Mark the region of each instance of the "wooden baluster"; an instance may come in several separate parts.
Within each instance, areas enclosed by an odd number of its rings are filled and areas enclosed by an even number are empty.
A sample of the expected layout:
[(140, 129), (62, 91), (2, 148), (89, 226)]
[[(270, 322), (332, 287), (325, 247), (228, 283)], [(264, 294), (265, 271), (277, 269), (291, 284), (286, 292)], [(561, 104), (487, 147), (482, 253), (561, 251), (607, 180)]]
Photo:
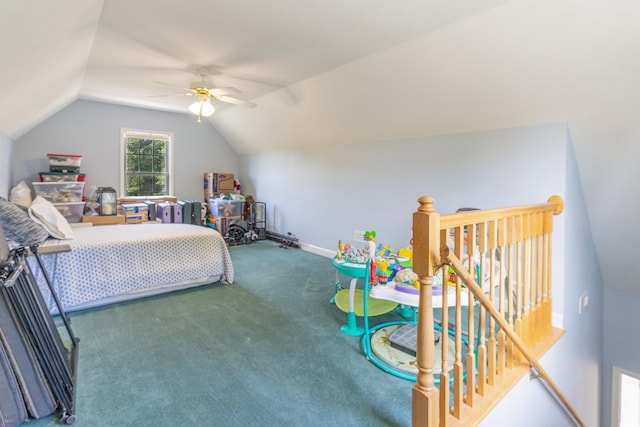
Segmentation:
[(543, 227), (544, 221), (544, 214), (539, 212), (536, 216), (536, 238), (537, 260), (538, 260), (536, 272), (537, 279), (536, 304), (536, 342), (543, 338), (547, 332), (544, 323), (544, 308), (542, 305), (542, 295), (544, 292), (542, 276), (543, 272), (543, 265), (542, 260), (543, 254), (542, 249), (542, 245), (544, 237)]
[(530, 214), (530, 228), (531, 260), (530, 279), (529, 298), (530, 308), (529, 317), (528, 340), (524, 342), (531, 348), (535, 343), (535, 336), (536, 332), (535, 328), (536, 308), (535, 302), (536, 284), (537, 258), (537, 242), (535, 237), (536, 235), (536, 221), (535, 214)]
[(553, 215), (559, 215), (564, 210), (564, 201), (560, 196), (554, 195), (549, 198), (547, 202), (555, 204), (555, 208), (552, 214), (548, 214), (545, 223), (546, 241), (544, 261), (546, 266), (546, 272), (545, 276), (546, 278), (547, 300), (547, 312), (546, 317), (548, 324), (548, 333), (550, 333), (552, 329), (552, 245)]
[[(495, 220), (489, 222), (489, 233), (488, 238), (489, 242), (490, 258), (489, 275), (490, 279), (490, 299), (492, 304), (495, 304), (495, 291), (497, 280), (500, 280), (500, 273), (497, 278), (495, 274), (496, 260), (496, 249), (498, 248), (497, 231), (498, 228)], [(489, 385), (495, 385), (496, 367), (497, 362), (496, 345), (497, 345), (495, 329), (495, 321), (493, 317), (489, 315), (489, 328), (488, 351), (488, 359), (487, 363), (488, 367), (488, 376), (487, 380)], [(500, 259), (501, 267), (502, 265), (504, 256), (501, 255)]]
[[(515, 280), (511, 282), (511, 288), (515, 288), (516, 296), (516, 318), (514, 324), (515, 331), (521, 338), (523, 335), (523, 322), (522, 318), (523, 306), (523, 279), (524, 257), (523, 253), (524, 249), (524, 244), (523, 240), (524, 232), (523, 215), (518, 215), (516, 218), (516, 250), (517, 272), (517, 276)], [(516, 356), (519, 361), (525, 361), (523, 356), (519, 351)]]
[[(478, 360), (477, 375), (477, 391), (480, 396), (485, 396), (485, 387), (487, 379), (487, 371), (486, 346), (485, 342), (486, 338), (486, 311), (481, 304), (478, 306), (479, 314), (479, 341), (477, 347), (477, 356)], [(487, 228), (485, 222), (481, 222), (478, 227), (479, 233), (479, 237), (478, 246), (480, 254), (480, 276), (479, 281), (484, 290), (486, 273), (485, 263), (487, 252)]]
[(527, 272), (527, 280), (528, 286), (526, 291), (529, 306), (527, 329), (525, 343), (529, 347), (533, 346), (534, 342), (535, 324), (535, 282), (536, 260), (536, 253), (537, 253), (535, 237), (535, 219), (532, 214), (528, 214), (529, 228), (529, 242), (530, 246), (529, 259), (530, 268)]
[[(453, 414), (459, 420), (462, 416), (463, 389), (464, 383), (463, 381), (464, 369), (462, 361), (462, 321), (461, 290), (462, 286), (460, 277), (456, 276), (456, 294), (455, 317), (455, 358), (453, 367), (454, 383), (454, 391)], [(454, 227), (454, 253), (460, 260), (464, 244), (464, 236), (462, 227)]]
[(434, 340), (432, 290), (434, 267), (440, 263), (440, 244), (439, 239), (440, 217), (433, 207), (434, 199), (430, 197), (424, 196), (417, 199), (420, 205), (413, 215), (414, 252), (413, 263), (413, 268), (420, 280), (421, 289), (419, 300), (417, 342), (417, 355), (416, 359), (418, 371), (415, 384), (412, 390), (412, 426), (435, 426), (438, 422), (438, 393), (433, 376), (435, 347)]
[[(512, 259), (511, 254), (507, 252), (507, 228), (506, 230), (507, 224), (506, 219), (503, 218), (498, 221), (498, 240), (501, 250), (501, 258), (504, 262), (505, 258), (510, 266)], [(506, 339), (505, 332), (500, 328), (498, 332), (497, 369), (497, 375), (503, 378), (505, 365), (506, 347)], [(504, 302), (505, 288), (505, 279), (503, 270), (502, 268), (500, 273), (499, 298), (500, 314), (504, 319), (505, 313), (505, 306)]]
[(547, 212), (544, 217), (544, 223), (543, 227), (544, 231), (544, 236), (543, 245), (544, 251), (542, 259), (542, 262), (544, 266), (543, 271), (543, 285), (544, 289), (543, 294), (544, 330), (545, 336), (552, 332), (552, 324), (551, 320), (552, 312), (550, 286), (550, 278), (549, 255), (551, 244), (551, 233), (550, 229), (553, 217), (551, 212)]
[[(530, 346), (534, 344), (533, 331), (535, 323), (535, 318), (533, 313), (535, 297), (535, 280), (533, 275), (535, 262), (533, 258), (535, 253), (532, 246), (532, 228), (534, 225), (532, 216), (528, 214), (523, 215), (524, 225), (522, 232), (522, 241), (521, 245), (525, 248), (522, 257), (522, 261), (524, 264), (522, 271), (522, 275), (524, 282), (522, 289), (523, 299), (525, 302), (524, 309), (527, 316), (527, 321), (523, 331), (523, 339), (525, 343)], [(520, 356), (520, 360), (524, 362), (524, 357)]]
[[(523, 290), (526, 300), (526, 310), (528, 310), (527, 328), (524, 331), (526, 344), (531, 346), (535, 341), (534, 337), (535, 321), (535, 312), (534, 314), (536, 296), (535, 295), (536, 288), (535, 281), (535, 252), (533, 248), (533, 228), (535, 224), (532, 215), (525, 215), (526, 221), (522, 236), (522, 243), (525, 247), (525, 251), (523, 255), (523, 261), (525, 264), (523, 272), (525, 278), (524, 281), (525, 285)], [(519, 359), (525, 361), (524, 356)]]
[[(466, 357), (466, 404), (473, 408), (473, 403), (475, 391), (475, 355), (474, 351), (475, 343), (474, 339), (475, 333), (475, 327), (474, 296), (470, 291), (468, 294), (468, 314), (467, 329), (468, 345)], [(471, 224), (466, 226), (468, 266), (468, 270), (472, 278), (476, 277), (479, 284), (482, 288), (482, 285), (475, 268), (476, 236), (476, 224)]]
[[(440, 395), (439, 403), (440, 405), (440, 427), (445, 427), (449, 425), (450, 404), (450, 384), (449, 363), (448, 356), (449, 352), (448, 348), (449, 344), (448, 325), (449, 320), (448, 311), (448, 294), (449, 282), (448, 265), (442, 265), (442, 294), (441, 327), (442, 325), (440, 343), (441, 341), (441, 369), (439, 385)], [(440, 241), (447, 245), (449, 241), (449, 231), (446, 229), (440, 231)]]
[[(511, 216), (507, 218), (507, 237), (510, 257), (513, 256), (513, 260), (509, 262), (509, 277), (517, 277), (517, 259), (516, 236), (516, 224), (515, 217)], [(507, 309), (508, 323), (511, 328), (513, 328), (515, 319), (514, 312), (514, 284), (510, 279), (509, 281), (505, 296), (507, 300)], [(507, 345), (507, 367), (512, 368), (515, 355), (515, 346), (511, 340), (508, 340)]]
[(530, 315), (531, 319), (530, 332), (531, 334), (529, 346), (535, 345), (537, 333), (537, 320), (538, 316), (537, 295), (537, 289), (539, 281), (538, 272), (538, 267), (540, 264), (538, 256), (539, 244), (537, 237), (538, 236), (537, 227), (537, 214), (532, 212), (531, 216), (532, 230), (531, 234), (532, 246), (532, 254), (533, 260), (532, 260), (531, 283), (531, 308)]

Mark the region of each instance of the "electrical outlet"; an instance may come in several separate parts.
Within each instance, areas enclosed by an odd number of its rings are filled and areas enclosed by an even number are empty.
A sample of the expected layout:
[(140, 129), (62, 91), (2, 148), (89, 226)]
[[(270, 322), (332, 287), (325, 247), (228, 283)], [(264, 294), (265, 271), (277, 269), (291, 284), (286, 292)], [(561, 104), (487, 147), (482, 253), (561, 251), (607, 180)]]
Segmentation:
[(365, 232), (360, 230), (354, 230), (354, 241), (357, 242), (365, 242), (365, 237), (364, 239)]
[(589, 303), (589, 292), (587, 291), (583, 293), (579, 299), (579, 314), (581, 314), (585, 310)]

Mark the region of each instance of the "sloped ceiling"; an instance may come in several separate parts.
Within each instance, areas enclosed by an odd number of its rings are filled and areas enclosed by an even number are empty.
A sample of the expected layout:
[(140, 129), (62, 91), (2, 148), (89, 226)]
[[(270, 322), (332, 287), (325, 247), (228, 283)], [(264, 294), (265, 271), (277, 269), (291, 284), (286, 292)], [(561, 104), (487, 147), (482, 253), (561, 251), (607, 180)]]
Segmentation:
[(0, 53), (4, 59), (0, 77), (0, 130), (15, 139), (74, 100), (81, 98), (184, 113), (191, 99), (179, 96), (155, 97), (179, 93), (197, 78), (195, 68), (206, 65), (215, 86), (233, 86), (244, 92), (238, 97), (258, 103), (254, 110), (217, 103), (218, 112), (209, 120), (240, 154), (318, 145), (363, 142), (556, 122), (567, 122), (574, 142), (601, 268), (607, 285), (623, 289), (640, 289), (640, 263), (634, 263), (631, 255), (640, 242), (632, 216), (640, 205), (640, 194), (634, 184), (638, 177), (640, 123), (638, 116), (640, 61), (640, 24), (640, 3), (634, 0), (405, 0), (392, 2), (384, 0), (236, 0), (130, 1), (122, 0), (11, 0), (0, 5)]

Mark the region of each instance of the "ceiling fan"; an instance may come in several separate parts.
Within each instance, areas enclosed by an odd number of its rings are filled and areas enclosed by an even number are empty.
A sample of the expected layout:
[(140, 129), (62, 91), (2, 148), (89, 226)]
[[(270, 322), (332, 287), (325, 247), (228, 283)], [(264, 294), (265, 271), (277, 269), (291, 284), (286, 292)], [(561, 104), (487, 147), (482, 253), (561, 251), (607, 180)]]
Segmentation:
[[(211, 102), (211, 98), (220, 101), (250, 108), (255, 108), (257, 104), (231, 96), (242, 93), (237, 89), (232, 87), (223, 87), (217, 88), (206, 80), (207, 72), (207, 68), (199, 68), (195, 70), (201, 77), (200, 81), (191, 83), (190, 88), (186, 89), (184, 93), (177, 94), (174, 96), (194, 96), (198, 99), (189, 106), (189, 110), (197, 116), (197, 121), (201, 123), (201, 117), (209, 117), (216, 111)], [(173, 96), (171, 95), (160, 95), (163, 96)], [(162, 84), (168, 83), (156, 82)]]

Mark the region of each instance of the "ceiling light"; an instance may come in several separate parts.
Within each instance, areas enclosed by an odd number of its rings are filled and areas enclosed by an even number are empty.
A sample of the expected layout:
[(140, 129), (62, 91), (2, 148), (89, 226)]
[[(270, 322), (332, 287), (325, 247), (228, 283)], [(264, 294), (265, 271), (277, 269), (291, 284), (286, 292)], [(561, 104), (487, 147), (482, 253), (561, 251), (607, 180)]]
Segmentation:
[(198, 117), (198, 122), (200, 122), (202, 117), (209, 117), (215, 112), (215, 108), (213, 106), (210, 102), (208, 97), (200, 97), (198, 101), (195, 102), (189, 106), (189, 110)]

